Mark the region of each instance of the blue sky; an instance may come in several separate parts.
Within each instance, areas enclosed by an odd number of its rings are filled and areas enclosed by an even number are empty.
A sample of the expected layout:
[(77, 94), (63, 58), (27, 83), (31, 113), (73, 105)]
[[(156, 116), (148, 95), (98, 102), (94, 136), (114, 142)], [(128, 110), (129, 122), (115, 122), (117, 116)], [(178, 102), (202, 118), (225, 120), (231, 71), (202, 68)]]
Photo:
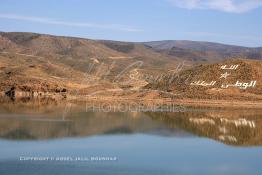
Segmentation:
[(44, 33), (58, 35), (74, 36), (95, 39), (106, 39), (128, 41), (176, 40), (192, 40), (218, 42), (222, 43), (256, 47), (257, 46), (262, 46), (262, 0), (61, 0), (57, 1), (53, 0), (44, 0), (40, 1), (30, 0), (7, 0), (1, 2), (0, 9), (0, 31), (16, 31)]

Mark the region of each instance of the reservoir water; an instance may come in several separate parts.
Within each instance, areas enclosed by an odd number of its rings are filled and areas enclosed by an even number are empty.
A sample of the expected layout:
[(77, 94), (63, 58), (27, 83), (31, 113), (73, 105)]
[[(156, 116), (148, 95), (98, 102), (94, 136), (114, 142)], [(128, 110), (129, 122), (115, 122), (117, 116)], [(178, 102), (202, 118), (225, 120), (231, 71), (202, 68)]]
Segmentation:
[(40, 105), (23, 103), (7, 103), (0, 106), (0, 175), (35, 175), (58, 174), (69, 175), (73, 174), (82, 175), (90, 174), (95, 175), (103, 174), (110, 175), (146, 175), (150, 174), (157, 175), (181, 174), (218, 175), (222, 174), (235, 175), (262, 175), (261, 165), (262, 151), (262, 110), (222, 109), (207, 109), (187, 108), (182, 112), (106, 112), (86, 110), (86, 106), (80, 105), (71, 105), (70, 110), (64, 108), (63, 104)]

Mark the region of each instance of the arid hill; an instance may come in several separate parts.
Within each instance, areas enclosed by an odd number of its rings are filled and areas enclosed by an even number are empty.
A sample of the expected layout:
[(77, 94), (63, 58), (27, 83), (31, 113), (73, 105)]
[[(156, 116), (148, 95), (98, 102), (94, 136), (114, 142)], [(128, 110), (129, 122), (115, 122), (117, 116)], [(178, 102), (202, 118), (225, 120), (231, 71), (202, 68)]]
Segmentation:
[[(153, 92), (150, 90), (160, 90), (164, 92), (184, 94), (181, 97), (212, 99), (227, 99), (233, 97), (236, 99), (261, 99), (261, 61), (243, 60), (234, 60), (228, 59), (217, 52), (234, 53), (239, 53), (246, 49), (255, 54), (254, 49), (235, 46), (231, 46), (215, 44), (199, 43), (199, 46), (194, 42), (185, 47), (187, 42), (176, 42), (175, 47), (166, 46), (160, 49), (151, 43), (152, 47), (147, 43), (138, 43), (114, 41), (92, 40), (79, 38), (56, 36), (32, 33), (8, 33), (0, 32), (0, 91), (2, 95), (6, 95), (11, 97), (36, 96), (55, 96), (65, 98), (69, 96), (81, 95), (98, 94), (102, 92), (110, 96), (114, 95), (117, 92), (121, 92), (120, 97), (124, 94), (130, 97), (127, 91), (130, 90), (150, 89), (149, 96), (157, 92)], [(245, 83), (256, 82), (254, 87), (245, 89), (233, 88), (220, 89), (222, 83), (238, 83)], [(239, 65), (238, 70), (228, 72), (232, 75), (225, 80), (219, 78), (223, 72), (220, 68), (223, 64), (232, 65)], [(205, 81), (205, 83), (216, 81), (216, 84), (211, 87), (189, 85), (194, 81)], [(182, 65), (180, 74), (170, 82), (170, 76), (178, 72), (177, 68)], [(134, 95), (133, 91), (130, 93), (135, 97), (139, 97), (144, 96), (140, 92)], [(258, 47), (256, 50), (261, 51)], [(209, 64), (215, 62), (217, 64)], [(224, 50), (228, 47), (227, 51)]]
[(231, 59), (220, 63), (201, 65), (197, 66), (181, 72), (178, 74), (168, 74), (158, 81), (149, 84), (144, 88), (165, 91), (170, 93), (181, 94), (175, 98), (185, 98), (208, 99), (220, 99), (237, 100), (235, 99), (244, 100), (255, 100), (262, 101), (262, 61), (256, 61), (240, 59)]
[(151, 72), (156, 74), (172, 67), (181, 62), (181, 59), (159, 53), (141, 44), (111, 41), (100, 41), (68, 37), (62, 37), (32, 33), (2, 33), (0, 35), (0, 90), (2, 94), (14, 89), (20, 96), (24, 92), (37, 95), (42, 94), (47, 94), (52, 95), (55, 93), (63, 91), (74, 93), (73, 91), (83, 89), (88, 90), (97, 90), (107, 88), (116, 88), (119, 86), (112, 83), (117, 76), (129, 66), (131, 68), (125, 71), (130, 71), (131, 69), (138, 68), (142, 71)]

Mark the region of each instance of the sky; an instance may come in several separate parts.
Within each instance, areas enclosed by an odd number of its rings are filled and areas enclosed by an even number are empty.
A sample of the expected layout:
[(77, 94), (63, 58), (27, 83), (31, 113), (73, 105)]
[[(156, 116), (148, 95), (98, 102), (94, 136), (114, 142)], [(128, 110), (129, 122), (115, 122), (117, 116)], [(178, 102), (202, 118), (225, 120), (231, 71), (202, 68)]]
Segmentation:
[(31, 32), (96, 39), (116, 40), (125, 41), (144, 41), (167, 40), (184, 40), (207, 41), (253, 47), (262, 47), (262, 0), (61, 0), (57, 1), (53, 0), (6, 0), (1, 2), (0, 9), (0, 31), (9, 32)]

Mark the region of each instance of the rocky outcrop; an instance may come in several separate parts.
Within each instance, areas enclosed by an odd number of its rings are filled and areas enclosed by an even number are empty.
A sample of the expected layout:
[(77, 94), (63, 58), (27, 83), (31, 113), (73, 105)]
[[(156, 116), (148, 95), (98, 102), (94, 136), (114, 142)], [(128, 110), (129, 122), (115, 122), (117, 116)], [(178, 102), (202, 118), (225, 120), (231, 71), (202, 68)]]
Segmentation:
[(62, 98), (66, 98), (67, 89), (65, 88), (61, 88), (53, 89), (49, 91), (38, 91), (31, 88), (33, 87), (23, 86), (14, 86), (5, 92), (5, 95), (11, 98), (11, 99), (27, 97), (33, 98), (46, 97)]

